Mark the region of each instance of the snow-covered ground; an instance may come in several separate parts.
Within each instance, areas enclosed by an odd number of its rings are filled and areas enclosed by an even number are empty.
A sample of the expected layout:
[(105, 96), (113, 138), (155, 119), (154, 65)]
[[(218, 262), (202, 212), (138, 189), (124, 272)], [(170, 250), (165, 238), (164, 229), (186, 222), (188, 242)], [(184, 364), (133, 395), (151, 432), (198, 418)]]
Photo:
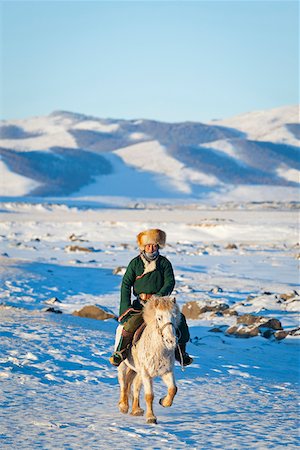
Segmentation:
[[(4, 449), (108, 449), (187, 449), (296, 449), (299, 445), (298, 435), (299, 337), (292, 334), (281, 340), (259, 336), (245, 339), (210, 330), (217, 327), (221, 330), (233, 324), (237, 317), (206, 313), (196, 320), (189, 320), (191, 339), (188, 349), (195, 362), (183, 372), (178, 365), (175, 371), (179, 391), (170, 410), (162, 408), (157, 402), (165, 388), (159, 379), (155, 384), (155, 409), (158, 419), (158, 425), (147, 425), (144, 418), (121, 414), (117, 409), (118, 395), (117, 370), (107, 362), (113, 346), (116, 323), (113, 319), (102, 321), (77, 317), (70, 314), (86, 305), (98, 305), (117, 314), (121, 276), (112, 274), (115, 267), (125, 267), (137, 253), (135, 235), (147, 227), (160, 227), (168, 233), (168, 244), (162, 253), (172, 261), (176, 277), (176, 297), (181, 308), (187, 301), (226, 303), (240, 314), (249, 313), (278, 319), (286, 331), (299, 327), (299, 296), (292, 291), (298, 290), (298, 211), (292, 208), (263, 208), (258, 206), (207, 210), (181, 204), (155, 207), (87, 209), (61, 204), (2, 203), (0, 230), (1, 259), (0, 312), (1, 321), (0, 388), (0, 446)], [(51, 306), (60, 310), (62, 315), (44, 311)], [(292, 301), (281, 301), (282, 294), (294, 295)], [(61, 301), (49, 305), (46, 301), (56, 296)], [(70, 245), (87, 249), (72, 251)]]

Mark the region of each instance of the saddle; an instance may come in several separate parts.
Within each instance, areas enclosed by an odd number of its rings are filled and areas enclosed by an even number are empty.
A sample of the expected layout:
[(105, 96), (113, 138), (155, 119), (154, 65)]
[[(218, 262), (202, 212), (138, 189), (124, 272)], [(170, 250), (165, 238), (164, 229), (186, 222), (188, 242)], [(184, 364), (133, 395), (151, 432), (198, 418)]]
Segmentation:
[(144, 321), (138, 328), (135, 332), (132, 341), (132, 345), (136, 345), (137, 343), (141, 337), (144, 330), (146, 326), (146, 324)]

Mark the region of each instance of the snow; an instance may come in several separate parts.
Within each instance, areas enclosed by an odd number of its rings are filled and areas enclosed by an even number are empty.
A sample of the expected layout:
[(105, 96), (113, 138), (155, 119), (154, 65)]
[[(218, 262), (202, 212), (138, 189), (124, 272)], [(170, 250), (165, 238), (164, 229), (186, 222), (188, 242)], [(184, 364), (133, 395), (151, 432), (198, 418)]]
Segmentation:
[(284, 178), (289, 181), (294, 181), (292, 182), (300, 183), (300, 171), (296, 169), (292, 169), (288, 168), (284, 165), (281, 165), (277, 170), (278, 175), (283, 178)]
[[(72, 316), (72, 312), (86, 305), (96, 304), (117, 313), (121, 276), (112, 274), (116, 266), (125, 266), (137, 253), (135, 235), (144, 228), (158, 226), (167, 232), (167, 247), (161, 252), (172, 261), (176, 277), (175, 295), (180, 306), (189, 301), (225, 302), (242, 314), (248, 312), (279, 319), (286, 330), (297, 328), (299, 321), (299, 297), (279, 302), (280, 295), (293, 293), (298, 287), (297, 257), (299, 253), (298, 234), (298, 211), (291, 208), (281, 209), (275, 205), (268, 209), (240, 204), (230, 209), (198, 209), (193, 205), (170, 203), (166, 206), (131, 208), (127, 198), (126, 208), (115, 206), (95, 209), (72, 203), (1, 203), (0, 241), (1, 249), (0, 315), (1, 319), (0, 394), (1, 448), (31, 448), (148, 449), (237, 449), (298, 448), (299, 356), (299, 336), (295, 335), (279, 341), (260, 336), (244, 339), (209, 331), (214, 327), (230, 326), (236, 318), (205, 313), (199, 320), (189, 320), (191, 339), (188, 349), (195, 362), (182, 372), (179, 366), (174, 367), (179, 391), (171, 408), (162, 408), (157, 401), (166, 390), (160, 379), (154, 382), (154, 407), (158, 420), (158, 425), (147, 425), (144, 418), (121, 414), (118, 410), (118, 392), (117, 371), (108, 361), (114, 342), (114, 335), (117, 324), (114, 320), (99, 321)], [(93, 252), (67, 252), (70, 243), (92, 248)], [(60, 309), (62, 314), (44, 312), (50, 306)], [(236, 243), (236, 249), (227, 248), (228, 243)], [(57, 297), (62, 303), (53, 303), (53, 297)]]
[[(0, 366), (0, 446), (4, 449), (19, 448), (114, 449), (237, 449), (298, 448), (299, 356), (299, 332), (293, 333), (281, 340), (271, 337), (238, 338), (225, 332), (227, 328), (236, 325), (236, 316), (206, 312), (197, 319), (188, 319), (191, 337), (188, 349), (195, 361), (183, 372), (177, 364), (174, 370), (179, 390), (171, 409), (159, 407), (158, 400), (166, 390), (162, 381), (157, 379), (154, 385), (157, 425), (147, 425), (144, 418), (121, 414), (118, 410), (118, 391), (117, 370), (107, 362), (113, 348), (117, 322), (112, 319), (100, 321), (72, 316), (73, 312), (87, 305), (96, 305), (117, 315), (122, 275), (128, 263), (138, 252), (135, 236), (145, 228), (161, 228), (167, 232), (167, 244), (162, 253), (170, 259), (174, 267), (176, 282), (174, 294), (180, 307), (191, 301), (210, 306), (225, 304), (238, 315), (251, 314), (279, 320), (287, 333), (299, 327), (299, 189), (295, 186), (234, 184), (234, 179), (224, 185), (216, 169), (220, 151), (242, 167), (245, 163), (234, 144), (242, 138), (299, 146), (290, 124), (298, 124), (298, 106), (251, 113), (212, 124), (234, 128), (247, 136), (201, 144), (200, 148), (211, 149), (215, 166), (195, 171), (192, 158), (187, 166), (171, 146), (176, 144), (168, 134), (168, 124), (151, 124), (143, 120), (130, 121), (106, 120), (60, 111), (47, 116), (7, 122), (6, 136), (13, 137), (0, 140), (1, 147), (13, 150), (50, 152), (52, 147), (78, 148), (80, 142), (88, 144), (86, 150), (102, 153), (112, 167), (111, 173), (89, 178), (92, 182), (68, 196), (41, 198), (27, 196), (39, 183), (13, 172), (4, 162), (0, 160), (1, 194), (5, 198), (0, 204), (0, 325), (1, 343)], [(278, 151), (282, 162), (275, 165), (271, 177), (299, 183), (294, 149), (282, 147)], [(76, 142), (73, 131), (91, 131), (91, 148), (88, 134)], [(103, 134), (105, 150), (94, 145), (96, 133)], [(183, 141), (188, 130), (183, 123), (181, 127)], [(255, 153), (251, 162), (255, 168), (258, 161)], [(70, 246), (82, 247), (75, 251)]]
[(283, 107), (260, 111), (255, 111), (236, 116), (228, 119), (213, 121), (212, 124), (235, 128), (245, 133), (249, 139), (261, 141), (267, 141), (287, 144), (295, 146), (299, 146), (299, 140), (295, 138), (285, 125), (288, 124), (299, 124), (299, 105), (294, 105), (292, 106), (285, 106)]
[(33, 134), (33, 137), (28, 137), (24, 139), (0, 139), (0, 144), (2, 147), (15, 149), (19, 151), (31, 151), (46, 150), (54, 146), (69, 148), (76, 148), (77, 146), (75, 138), (68, 132), (67, 126), (74, 122), (67, 118), (52, 116), (41, 116), (27, 119), (10, 121), (9, 124), (17, 126), (30, 135)]
[(221, 151), (222, 152), (231, 157), (236, 158), (238, 157), (237, 153), (235, 150), (234, 143), (234, 139), (229, 140), (225, 140), (221, 139), (223, 140), (219, 140), (207, 143), (201, 144), (201, 147), (208, 148)]
[(151, 172), (161, 175), (160, 182), (167, 186), (169, 184), (169, 189), (188, 194), (192, 193), (191, 183), (204, 184), (211, 186), (217, 184), (217, 180), (214, 176), (210, 176), (187, 167), (183, 163), (168, 155), (165, 148), (157, 141), (146, 141), (148, 142), (136, 144), (113, 152), (121, 157), (127, 164), (139, 169), (139, 170)]
[(100, 121), (92, 120), (87, 120), (77, 124), (73, 127), (74, 129), (85, 130), (91, 130), (102, 133), (111, 133), (117, 131), (119, 128), (119, 124), (115, 123), (104, 123)]
[(0, 160), (0, 191), (3, 196), (23, 196), (27, 194), (32, 190), (40, 184), (37, 182), (21, 175), (15, 173), (10, 170), (4, 162)]
[[(219, 192), (209, 194), (210, 201), (216, 204), (224, 202), (234, 202), (239, 203), (248, 202), (250, 198), (252, 202), (274, 202), (275, 200), (279, 202), (295, 202), (299, 201), (299, 187), (294, 187), (268, 186), (258, 185), (254, 186), (244, 185), (237, 186), (233, 185), (227, 185), (224, 189)], [(292, 171), (292, 176), (294, 176), (296, 172)]]
[(155, 173), (148, 171), (143, 172), (136, 170), (133, 165), (127, 165), (118, 154), (118, 152), (113, 152), (110, 154), (106, 154), (105, 157), (113, 167), (112, 173), (111, 174), (94, 177), (95, 181), (74, 193), (73, 196), (77, 198), (91, 196), (97, 197), (106, 196), (118, 196), (122, 193), (124, 197), (134, 197), (137, 191), (138, 191), (140, 198), (149, 198), (174, 196), (177, 193), (174, 194), (171, 189), (166, 189), (160, 185), (159, 181)]
[(138, 132), (134, 132), (136, 133), (132, 133), (129, 135), (129, 139), (134, 140), (145, 140), (150, 138), (146, 135), (146, 134)]

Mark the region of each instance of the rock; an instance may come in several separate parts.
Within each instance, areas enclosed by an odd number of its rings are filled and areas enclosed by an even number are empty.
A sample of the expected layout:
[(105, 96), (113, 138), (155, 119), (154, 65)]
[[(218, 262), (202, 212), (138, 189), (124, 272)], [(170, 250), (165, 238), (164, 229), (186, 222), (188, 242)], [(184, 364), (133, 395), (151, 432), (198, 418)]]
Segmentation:
[(44, 312), (49, 312), (58, 314), (62, 314), (62, 311), (53, 307), (51, 307), (43, 309)]
[(237, 311), (231, 308), (228, 308), (224, 310), (223, 309), (222, 314), (224, 316), (238, 316), (238, 315)]
[(223, 331), (222, 327), (215, 327), (209, 330), (207, 331), (211, 332), (218, 333), (223, 333), (224, 329)]
[(227, 304), (214, 301), (216, 300), (211, 300), (206, 303), (198, 301), (191, 301), (184, 304), (182, 308), (182, 312), (188, 320), (189, 319), (197, 319), (203, 314), (207, 312), (218, 312), (223, 311), (229, 308)]
[(112, 318), (116, 320), (116, 316), (112, 313), (107, 312), (97, 306), (93, 305), (87, 305), (89, 306), (84, 306), (81, 310), (72, 312), (72, 315), (81, 317), (94, 319), (99, 320), (104, 320)]
[(45, 301), (46, 304), (52, 305), (56, 303), (61, 303), (61, 302), (57, 297), (53, 297)]
[(72, 246), (73, 245), (69, 245), (65, 247), (65, 250), (69, 252), (74, 252), (78, 251), (83, 252), (94, 252), (95, 250), (94, 248), (90, 247), (81, 247), (76, 245)]
[(295, 336), (299, 336), (300, 334), (300, 327), (299, 327), (295, 329), (294, 329), (290, 331), (289, 330), (289, 335)]
[(237, 319), (237, 323), (240, 324), (248, 325), (252, 325), (258, 322), (259, 322), (262, 317), (260, 316), (255, 316), (251, 314), (245, 314), (243, 315), (238, 317)]
[(276, 319), (261, 316), (257, 316), (250, 314), (244, 314), (244, 315), (237, 317), (237, 324), (233, 325), (226, 330), (226, 334), (233, 335), (237, 337), (248, 338), (260, 335), (263, 337), (268, 339), (274, 336), (276, 330), (282, 330), (282, 327), (280, 321)]
[(244, 338), (248, 338), (256, 336), (259, 334), (259, 329), (258, 327), (254, 325), (250, 326), (241, 326), (233, 325), (226, 330), (226, 334), (233, 335), (237, 337)]
[(194, 290), (191, 286), (187, 285), (183, 285), (179, 287), (178, 286), (178, 290), (179, 292), (188, 293), (194, 292)]
[(74, 242), (74, 241), (78, 241), (82, 242), (85, 240), (81, 239), (81, 236), (76, 236), (73, 232), (69, 237), (68, 239)]
[(261, 316), (257, 316), (250, 314), (244, 314), (244, 315), (237, 317), (237, 324), (241, 324), (250, 326), (251, 325), (255, 325), (259, 328), (266, 328), (276, 330), (281, 330), (282, 328), (280, 321), (274, 318), (269, 319), (271, 318)]
[(261, 321), (261, 325), (258, 327), (263, 328), (267, 328), (275, 330), (281, 330), (283, 329), (281, 323), (278, 319), (272, 318), (270, 319), (266, 318), (262, 318)]
[(297, 295), (298, 297), (298, 293), (295, 291), (292, 292), (284, 294), (281, 294), (280, 297), (281, 300), (286, 301), (296, 297)]
[(113, 271), (113, 274), (116, 275), (122, 275), (122, 276), (124, 275), (126, 271), (126, 267), (124, 266), (120, 266), (116, 267)]
[(223, 292), (223, 289), (221, 287), (217, 286), (213, 288), (209, 291), (212, 293), (217, 294), (219, 292)]
[(274, 333), (275, 338), (278, 340), (283, 340), (289, 333), (288, 331), (284, 330), (279, 330)]
[(197, 319), (203, 313), (203, 309), (197, 301), (192, 301), (185, 304), (184, 304), (182, 308), (182, 312), (187, 319)]
[(232, 243), (230, 243), (224, 248), (227, 249), (237, 249), (238, 248), (236, 244)]
[(281, 340), (286, 338), (286, 337), (290, 335), (291, 336), (299, 336), (300, 334), (300, 327), (297, 328), (289, 331), (285, 330), (280, 330), (275, 332), (274, 335), (277, 340)]
[(259, 327), (259, 331), (262, 337), (263, 337), (267, 339), (269, 339), (274, 336), (275, 333), (273, 329), (263, 327)]

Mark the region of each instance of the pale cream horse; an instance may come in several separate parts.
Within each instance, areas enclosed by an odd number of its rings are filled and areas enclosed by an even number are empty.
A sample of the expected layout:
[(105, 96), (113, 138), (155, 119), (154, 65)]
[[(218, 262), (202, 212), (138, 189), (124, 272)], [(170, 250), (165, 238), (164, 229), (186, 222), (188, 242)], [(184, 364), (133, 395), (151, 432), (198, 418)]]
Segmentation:
[(154, 377), (161, 377), (168, 389), (167, 395), (160, 399), (159, 403), (164, 407), (170, 407), (176, 394), (177, 390), (174, 377), (174, 364), (175, 358), (174, 353), (177, 343), (176, 332), (180, 319), (180, 311), (178, 306), (174, 297), (157, 297), (153, 296), (144, 306), (143, 315), (146, 326), (141, 337), (135, 345), (133, 345), (127, 359), (121, 363), (118, 369), (118, 376), (120, 388), (120, 393), (119, 408), (122, 413), (127, 413), (129, 409), (129, 397), (131, 393), (131, 387), (133, 387), (132, 409), (131, 414), (135, 416), (143, 415), (144, 411), (140, 408), (139, 395), (143, 383), (146, 405), (146, 415), (147, 423), (157, 423), (157, 419), (153, 411), (153, 401), (154, 397), (152, 381)]

